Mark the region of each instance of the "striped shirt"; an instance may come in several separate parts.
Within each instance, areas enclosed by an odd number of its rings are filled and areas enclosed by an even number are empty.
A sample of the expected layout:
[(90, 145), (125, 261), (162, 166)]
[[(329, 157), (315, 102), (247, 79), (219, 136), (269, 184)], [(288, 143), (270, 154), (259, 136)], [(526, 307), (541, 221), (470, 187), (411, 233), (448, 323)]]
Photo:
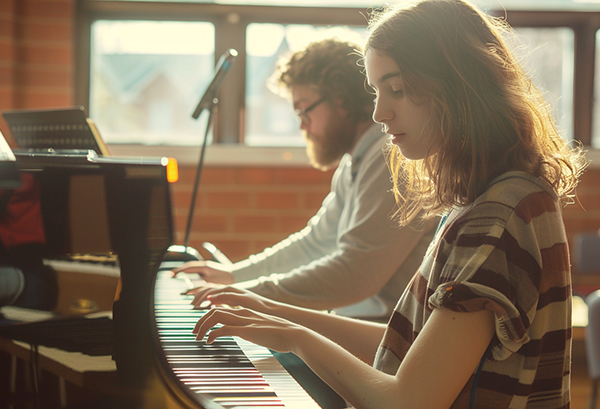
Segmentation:
[[(567, 242), (559, 201), (553, 189), (541, 179), (522, 172), (508, 172), (493, 181), (488, 190), (469, 206), (452, 209), (430, 246), (423, 263), (396, 307), (375, 359), (375, 368), (390, 374), (395, 374), (403, 358), (423, 327), (433, 309), (441, 307), (460, 312), (474, 312), (490, 308), (495, 314), (496, 332), (491, 344), (491, 358), (484, 363), (476, 390), (475, 407), (488, 409), (511, 408), (568, 408), (570, 399), (571, 307), (570, 265)], [(461, 392), (451, 408), (468, 408), (474, 374)]]

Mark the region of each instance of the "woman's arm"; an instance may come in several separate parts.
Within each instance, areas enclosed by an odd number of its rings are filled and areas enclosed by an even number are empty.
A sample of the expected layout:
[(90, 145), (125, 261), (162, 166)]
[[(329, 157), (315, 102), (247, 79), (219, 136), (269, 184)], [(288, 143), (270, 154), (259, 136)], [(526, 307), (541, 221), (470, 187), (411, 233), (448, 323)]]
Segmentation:
[(215, 306), (224, 305), (228, 306), (243, 307), (266, 314), (282, 318), (310, 329), (330, 339), (370, 365), (372, 364), (375, 354), (383, 336), (386, 326), (382, 324), (359, 320), (335, 315), (324, 312), (294, 306), (274, 301), (248, 291), (232, 287), (208, 288), (209, 294), (196, 296), (194, 303), (201, 304), (205, 299)]
[(360, 360), (331, 340), (311, 330), (283, 319), (244, 309), (237, 310), (217, 308), (207, 313), (197, 324), (195, 331), (200, 338), (212, 327), (220, 322), (223, 326), (209, 333), (207, 342), (212, 342), (217, 336), (236, 335), (248, 340), (282, 352), (293, 352), (305, 361), (307, 365), (344, 398), (356, 408), (397, 408), (434, 409), (449, 408), (474, 372), (494, 333), (494, 317), (491, 311), (482, 311), (474, 313), (458, 313), (444, 309), (436, 309), (417, 338), (395, 375), (389, 375), (379, 371)]

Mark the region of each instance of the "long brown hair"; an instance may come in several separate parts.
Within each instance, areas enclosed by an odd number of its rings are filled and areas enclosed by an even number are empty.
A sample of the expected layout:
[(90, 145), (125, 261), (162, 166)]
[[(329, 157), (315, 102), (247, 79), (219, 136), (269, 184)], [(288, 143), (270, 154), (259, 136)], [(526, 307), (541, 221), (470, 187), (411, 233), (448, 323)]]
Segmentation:
[(451, 206), (469, 204), (484, 192), (492, 179), (507, 171), (520, 170), (543, 178), (552, 185), (561, 198), (566, 198), (575, 187), (585, 166), (581, 147), (571, 149), (558, 133), (548, 107), (542, 97), (509, 49), (501, 34), (511, 30), (503, 21), (487, 16), (464, 0), (426, 0), (407, 8), (392, 7), (371, 16), (370, 33), (365, 48), (390, 57), (396, 62), (403, 77), (405, 95), (415, 104), (428, 103), (432, 108), (432, 123), (441, 136), (441, 145), (435, 154), (418, 161), (405, 160), (395, 145), (388, 152), (389, 163), (394, 177), (394, 191), (401, 206), (399, 214), (404, 222), (421, 210), (428, 216), (446, 212)]

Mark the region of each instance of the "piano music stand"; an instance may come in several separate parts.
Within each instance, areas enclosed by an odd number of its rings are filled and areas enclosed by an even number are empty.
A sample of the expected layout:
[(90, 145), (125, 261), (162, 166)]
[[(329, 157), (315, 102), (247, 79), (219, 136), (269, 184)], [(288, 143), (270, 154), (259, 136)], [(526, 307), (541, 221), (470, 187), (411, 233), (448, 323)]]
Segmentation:
[(92, 150), (98, 155), (108, 156), (109, 152), (93, 121), (86, 117), (83, 107), (73, 107), (73, 108), (18, 110), (4, 111), (3, 116), (10, 129), (12, 134), (20, 149), (33, 152), (38, 151), (50, 152), (57, 151), (69, 152), (80, 151), (87, 155), (87, 150)]

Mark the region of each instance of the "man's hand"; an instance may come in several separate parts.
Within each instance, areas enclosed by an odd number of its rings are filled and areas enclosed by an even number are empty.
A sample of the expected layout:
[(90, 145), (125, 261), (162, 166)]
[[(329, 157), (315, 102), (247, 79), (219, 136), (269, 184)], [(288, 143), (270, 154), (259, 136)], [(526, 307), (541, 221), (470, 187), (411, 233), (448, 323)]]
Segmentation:
[(229, 271), (227, 265), (222, 264), (211, 261), (191, 261), (185, 263), (179, 267), (175, 268), (171, 271), (174, 278), (178, 273), (197, 274), (204, 280), (211, 283), (226, 284), (233, 284), (234, 282), (233, 274)]

